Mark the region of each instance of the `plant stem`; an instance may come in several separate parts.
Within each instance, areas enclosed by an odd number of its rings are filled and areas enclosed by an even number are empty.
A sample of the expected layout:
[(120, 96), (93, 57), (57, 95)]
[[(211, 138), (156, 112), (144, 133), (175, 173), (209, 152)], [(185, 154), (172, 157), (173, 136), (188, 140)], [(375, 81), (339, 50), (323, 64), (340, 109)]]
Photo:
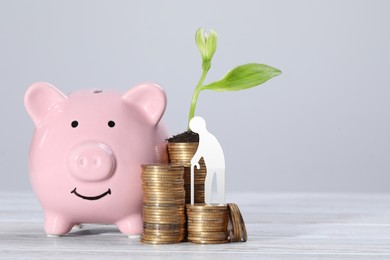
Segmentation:
[(207, 74), (210, 67), (210, 65), (206, 66), (203, 66), (203, 72), (199, 81), (193, 93), (188, 119), (188, 130), (190, 130), (189, 125), (190, 120), (194, 117), (195, 111), (196, 106), (199, 94), (202, 89), (203, 83), (205, 79)]

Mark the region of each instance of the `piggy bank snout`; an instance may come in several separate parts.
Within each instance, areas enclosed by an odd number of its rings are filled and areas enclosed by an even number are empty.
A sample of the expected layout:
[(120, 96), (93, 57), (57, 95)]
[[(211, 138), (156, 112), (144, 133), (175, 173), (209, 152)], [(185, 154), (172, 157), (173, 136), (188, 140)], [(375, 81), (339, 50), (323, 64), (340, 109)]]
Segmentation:
[(71, 150), (68, 163), (73, 176), (80, 180), (87, 181), (98, 181), (108, 179), (113, 173), (115, 169), (116, 161), (113, 153), (109, 147), (104, 144), (100, 143), (86, 143), (78, 146)]

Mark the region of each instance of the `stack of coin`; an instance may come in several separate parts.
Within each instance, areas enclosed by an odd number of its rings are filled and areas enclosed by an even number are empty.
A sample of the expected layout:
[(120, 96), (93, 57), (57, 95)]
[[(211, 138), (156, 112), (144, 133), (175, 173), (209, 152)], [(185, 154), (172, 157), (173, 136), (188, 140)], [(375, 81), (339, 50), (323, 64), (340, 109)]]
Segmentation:
[(169, 162), (169, 158), (168, 154), (167, 145), (166, 143), (162, 143), (162, 144), (155, 146), (155, 151), (156, 159), (158, 163), (167, 163)]
[[(191, 161), (198, 147), (198, 143), (168, 143), (168, 148), (170, 163), (184, 166), (185, 168), (184, 178), (185, 182), (186, 198), (186, 203), (190, 203), (191, 189), (190, 190), (191, 184), (190, 174), (191, 170)], [(207, 171), (206, 165), (202, 157), (199, 162), (200, 170), (195, 167), (194, 172), (194, 199), (195, 203), (204, 203), (204, 184)]]
[(191, 165), (191, 160), (197, 150), (199, 143), (168, 143), (168, 149), (170, 161), (173, 164), (182, 165), (188, 167), (192, 166)]
[(247, 240), (247, 233), (244, 220), (239, 209), (237, 205), (233, 203), (228, 203), (229, 214), (229, 218), (231, 223), (231, 230), (230, 241), (233, 242), (246, 242)]
[(187, 209), (188, 227), (187, 225), (188, 233), (188, 239), (190, 242), (204, 244), (216, 244), (225, 243), (229, 242), (228, 217), (228, 212), (227, 205), (214, 205), (196, 204), (192, 205), (187, 203), (186, 207)]
[(186, 220), (185, 213), (185, 195), (183, 173), (183, 167), (181, 166), (166, 164), (148, 164), (142, 166), (142, 181), (144, 197), (143, 212), (144, 226), (141, 241), (145, 243), (160, 244), (179, 243), (185, 239), (185, 224)]
[[(205, 164), (203, 158), (199, 161), (200, 169), (195, 168), (194, 175), (194, 202), (197, 203), (205, 203), (205, 179), (207, 172)], [(184, 186), (186, 193), (186, 204), (189, 204), (191, 201), (191, 167), (184, 167)]]

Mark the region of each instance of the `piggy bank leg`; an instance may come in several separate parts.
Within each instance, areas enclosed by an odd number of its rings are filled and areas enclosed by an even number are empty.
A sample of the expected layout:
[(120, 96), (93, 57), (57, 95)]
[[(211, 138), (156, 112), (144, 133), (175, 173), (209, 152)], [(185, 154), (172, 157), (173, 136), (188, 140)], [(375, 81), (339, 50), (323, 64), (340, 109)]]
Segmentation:
[(62, 215), (50, 212), (45, 212), (45, 231), (48, 236), (60, 236), (66, 234), (72, 229), (73, 225), (73, 223), (72, 223), (62, 216)]
[(129, 236), (129, 237), (133, 236), (137, 236), (141, 234), (143, 230), (143, 219), (141, 214), (135, 214), (122, 219), (116, 223), (116, 225), (121, 232)]

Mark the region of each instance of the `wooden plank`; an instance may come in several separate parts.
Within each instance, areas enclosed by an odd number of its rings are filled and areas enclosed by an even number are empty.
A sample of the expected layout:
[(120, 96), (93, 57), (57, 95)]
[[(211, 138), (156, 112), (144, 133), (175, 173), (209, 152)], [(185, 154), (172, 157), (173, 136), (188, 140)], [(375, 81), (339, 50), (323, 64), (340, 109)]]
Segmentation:
[(249, 240), (245, 243), (233, 243), (218, 245), (200, 245), (189, 243), (157, 246), (139, 243), (139, 239), (130, 239), (121, 234), (114, 225), (86, 225), (81, 229), (74, 229), (68, 236), (54, 238), (46, 236), (43, 231), (43, 218), (42, 211), (33, 194), (25, 193), (0, 193), (0, 258), (8, 258), (87, 258), (91, 257), (108, 259), (121, 257), (132, 258), (147, 258), (166, 257), (172, 259), (194, 259), (215, 257), (219, 259), (229, 258), (262, 259), (390, 259), (390, 194), (288, 194), (234, 193), (227, 197), (227, 201), (237, 203), (241, 210), (247, 225)]

